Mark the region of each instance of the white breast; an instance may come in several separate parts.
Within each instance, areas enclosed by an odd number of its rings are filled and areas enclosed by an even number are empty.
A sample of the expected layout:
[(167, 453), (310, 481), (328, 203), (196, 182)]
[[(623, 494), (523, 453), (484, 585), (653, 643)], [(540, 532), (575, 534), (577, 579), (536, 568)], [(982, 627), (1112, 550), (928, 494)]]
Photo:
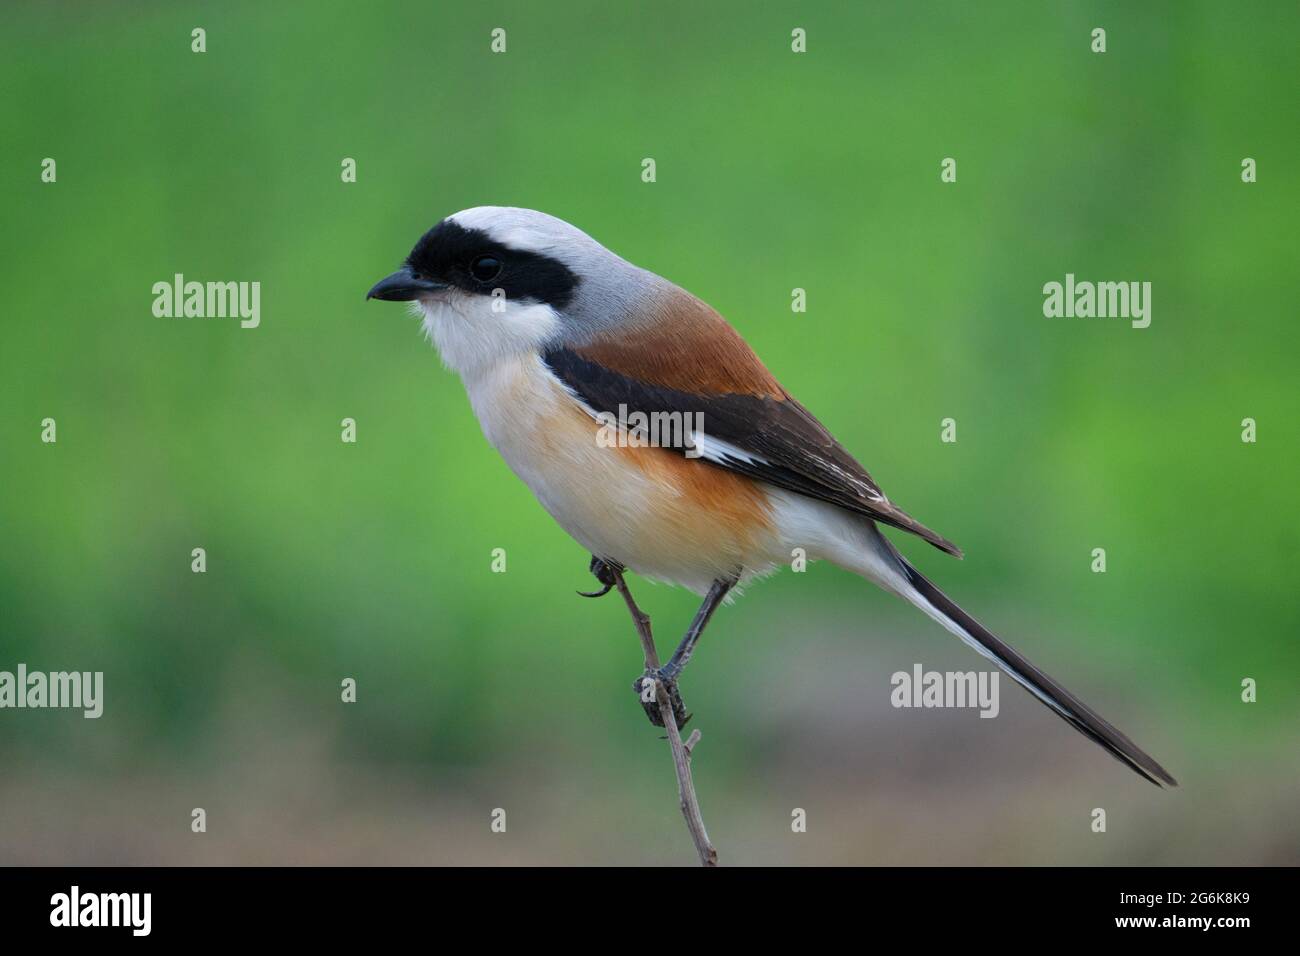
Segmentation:
[(760, 539), (736, 521), (704, 512), (674, 480), (671, 470), (649, 472), (636, 464), (636, 455), (673, 455), (662, 450), (609, 447), (597, 438), (600, 428), (543, 363), (535, 350), (492, 356), (467, 340), (464, 332), (447, 322), (458, 317), (444, 313), (435, 316), (432, 335), (448, 364), (459, 371), (484, 435), (560, 526), (591, 553), (615, 560), (642, 575), (682, 585), (703, 594), (717, 578), (729, 575), (739, 563), (752, 573), (770, 566), (772, 541)]
[(671, 537), (657, 517), (689, 506), (668, 483), (654, 481), (629, 463), (625, 450), (602, 446), (597, 440), (598, 425), (585, 414), (535, 354), (507, 359), (464, 379), (470, 401), (484, 433), (517, 476), (527, 484), (540, 503), (567, 532), (590, 552), (618, 561), (642, 574), (704, 591), (721, 572), (721, 561), (708, 558), (699, 541)]
[[(743, 566), (746, 579), (788, 562), (793, 548), (804, 548), (810, 558), (824, 557), (864, 574), (863, 561), (873, 551), (871, 522), (857, 521), (835, 508), (761, 484), (756, 512), (713, 506), (716, 497), (703, 492), (694, 469), (712, 469), (702, 461), (689, 462), (661, 449), (612, 448), (598, 439), (599, 426), (542, 362), (537, 348), (553, 333), (557, 316), (548, 306), (523, 306), (497, 313), (486, 311), (484, 298), (465, 298), (425, 308), (425, 326), (447, 365), (460, 374), (484, 435), (555, 520), (589, 552), (618, 561), (642, 575), (682, 585), (703, 594), (715, 580)], [(717, 480), (739, 480), (723, 471)]]

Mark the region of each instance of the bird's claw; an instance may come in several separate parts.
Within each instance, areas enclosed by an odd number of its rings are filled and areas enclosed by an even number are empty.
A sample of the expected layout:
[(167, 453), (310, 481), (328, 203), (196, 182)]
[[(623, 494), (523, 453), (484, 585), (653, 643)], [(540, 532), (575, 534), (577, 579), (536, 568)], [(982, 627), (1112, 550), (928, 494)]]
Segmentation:
[(614, 588), (617, 582), (617, 575), (622, 569), (618, 565), (604, 560), (593, 555), (589, 567), (590, 571), (604, 587), (600, 590), (593, 592), (576, 591), (578, 595), (589, 598), (597, 598), (608, 594), (610, 590)]
[(660, 668), (656, 671), (648, 671), (633, 682), (633, 686), (650, 721), (654, 726), (665, 727), (664, 719), (656, 693), (660, 686), (669, 699), (676, 724), (680, 730), (693, 717), (686, 710), (679, 691), (676, 679)]

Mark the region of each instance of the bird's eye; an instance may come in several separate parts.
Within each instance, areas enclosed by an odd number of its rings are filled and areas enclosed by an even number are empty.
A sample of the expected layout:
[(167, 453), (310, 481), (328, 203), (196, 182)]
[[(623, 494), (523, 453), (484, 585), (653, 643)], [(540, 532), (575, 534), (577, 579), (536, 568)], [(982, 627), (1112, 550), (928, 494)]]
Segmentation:
[(502, 261), (494, 255), (483, 255), (476, 258), (471, 262), (469, 271), (474, 279), (480, 282), (490, 282), (498, 276), (502, 268)]

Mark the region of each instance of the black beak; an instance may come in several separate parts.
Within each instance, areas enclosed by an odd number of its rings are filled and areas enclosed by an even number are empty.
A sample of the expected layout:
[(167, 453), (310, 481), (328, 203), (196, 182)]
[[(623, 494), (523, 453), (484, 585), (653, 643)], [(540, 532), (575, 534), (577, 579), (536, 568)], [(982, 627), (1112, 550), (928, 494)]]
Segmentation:
[(366, 300), (373, 298), (392, 301), (411, 301), (431, 293), (447, 288), (447, 284), (419, 277), (407, 266), (376, 283), (367, 294)]

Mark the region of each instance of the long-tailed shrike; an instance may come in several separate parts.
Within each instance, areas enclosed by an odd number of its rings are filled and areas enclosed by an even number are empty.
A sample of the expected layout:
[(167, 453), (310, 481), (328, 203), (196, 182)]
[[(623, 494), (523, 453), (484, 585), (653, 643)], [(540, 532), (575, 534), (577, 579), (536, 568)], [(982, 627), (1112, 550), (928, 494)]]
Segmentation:
[[(706, 597), (693, 627), (659, 676), (675, 695), (675, 681), (710, 615), (732, 588), (786, 563), (795, 549), (841, 566), (902, 597), (1003, 670), (1069, 723), (1152, 783), (1175, 785), (1174, 779), (1126, 736), (966, 613), (907, 562), (878, 528), (882, 524), (917, 535), (947, 553), (960, 556), (959, 548), (903, 512), (808, 410), (791, 396), (728, 323), (709, 305), (667, 280), (622, 259), (575, 227), (549, 215), (521, 208), (477, 207), (449, 216), (419, 239), (400, 270), (376, 284), (366, 297), (418, 303), (425, 327), (447, 365), (461, 376), (485, 436), (559, 524), (593, 554), (593, 571), (622, 568), (689, 588)], [(685, 415), (693, 431), (676, 448), (607, 439), (610, 420), (628, 422), (635, 413)]]

